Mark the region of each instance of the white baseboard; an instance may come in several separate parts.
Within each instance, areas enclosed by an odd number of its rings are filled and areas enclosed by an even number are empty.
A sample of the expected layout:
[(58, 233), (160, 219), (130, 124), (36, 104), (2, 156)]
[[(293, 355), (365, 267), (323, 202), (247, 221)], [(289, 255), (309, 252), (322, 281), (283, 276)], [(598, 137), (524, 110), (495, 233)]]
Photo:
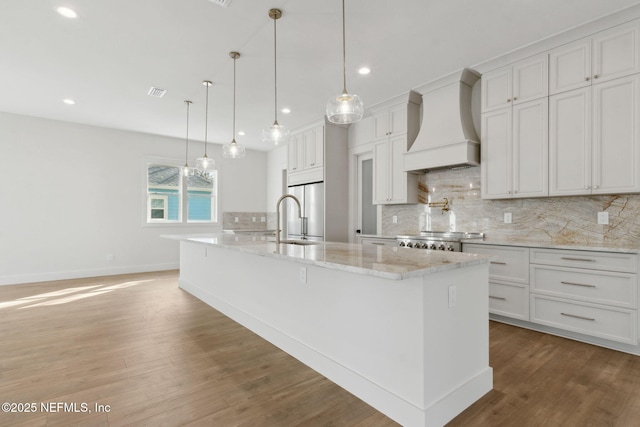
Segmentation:
[(4, 276), (0, 276), (0, 285), (9, 285), (62, 280), (124, 274), (158, 271), (173, 270), (179, 268), (179, 261), (169, 263), (127, 266), (93, 269), (53, 272), (39, 273), (32, 273)]

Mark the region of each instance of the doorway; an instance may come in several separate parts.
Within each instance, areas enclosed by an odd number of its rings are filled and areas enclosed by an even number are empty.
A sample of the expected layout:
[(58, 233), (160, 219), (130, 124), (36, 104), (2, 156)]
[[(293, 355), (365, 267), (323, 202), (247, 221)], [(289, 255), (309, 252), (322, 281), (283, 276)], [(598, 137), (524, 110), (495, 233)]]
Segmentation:
[(377, 235), (378, 206), (373, 204), (373, 154), (370, 152), (361, 154), (357, 156), (357, 228), (360, 232), (356, 231), (357, 235)]

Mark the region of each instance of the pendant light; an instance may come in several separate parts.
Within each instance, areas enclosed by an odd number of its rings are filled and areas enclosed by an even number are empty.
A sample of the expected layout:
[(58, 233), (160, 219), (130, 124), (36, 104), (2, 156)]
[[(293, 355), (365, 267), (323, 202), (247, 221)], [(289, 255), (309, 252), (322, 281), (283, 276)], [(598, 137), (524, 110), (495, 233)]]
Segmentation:
[(268, 16), (273, 19), (274, 25), (274, 111), (275, 119), (273, 125), (263, 130), (263, 141), (269, 143), (276, 145), (280, 145), (285, 143), (288, 141), (290, 132), (287, 128), (279, 124), (277, 118), (277, 79), (276, 34), (276, 21), (282, 17), (282, 10), (274, 8), (269, 10)]
[(208, 100), (209, 96), (209, 88), (213, 83), (210, 81), (206, 80), (201, 83), (206, 87), (205, 112), (205, 129), (204, 148), (205, 148), (203, 157), (197, 158), (197, 167), (200, 171), (204, 172), (208, 172), (209, 170), (213, 169), (215, 165), (215, 161), (207, 156), (207, 142), (208, 120), (208, 108), (209, 104)]
[(326, 112), (327, 118), (330, 122), (340, 124), (348, 124), (357, 122), (362, 119), (364, 111), (363, 101), (355, 94), (349, 94), (346, 87), (346, 46), (345, 23), (345, 0), (342, 0), (342, 24), (343, 46), (343, 90), (341, 94), (331, 97), (328, 102), (326, 108)]
[(188, 163), (188, 155), (189, 133), (189, 115), (190, 105), (192, 102), (188, 100), (183, 101), (187, 106), (186, 129), (185, 153), (185, 163), (183, 167), (183, 176), (188, 177), (190, 173), (190, 169)]
[(236, 127), (236, 60), (240, 57), (240, 53), (234, 51), (229, 53), (229, 55), (233, 60), (234, 64), (233, 73), (233, 128), (232, 141), (228, 143), (223, 146), (223, 156), (227, 158), (241, 158), (245, 157), (246, 152), (245, 147), (237, 143), (235, 139)]

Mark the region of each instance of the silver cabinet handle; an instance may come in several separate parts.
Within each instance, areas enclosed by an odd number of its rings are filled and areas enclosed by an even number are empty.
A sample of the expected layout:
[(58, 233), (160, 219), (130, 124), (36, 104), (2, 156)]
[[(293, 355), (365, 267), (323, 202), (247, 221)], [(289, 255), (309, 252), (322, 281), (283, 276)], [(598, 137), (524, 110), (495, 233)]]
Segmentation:
[(370, 242), (370, 244), (374, 245), (378, 245), (383, 246), (385, 245), (385, 243), (377, 242)]
[(511, 102), (511, 99), (507, 99), (506, 103), (507, 101), (507, 103)]
[(585, 186), (584, 188), (585, 190), (589, 190), (591, 188), (589, 186)]
[(571, 257), (561, 257), (562, 260), (579, 261), (592, 262), (596, 262), (596, 260), (594, 259), (583, 258)]
[(600, 188), (596, 185), (592, 187), (595, 189), (596, 189)]
[(490, 264), (504, 265), (508, 264), (506, 262), (496, 261), (490, 261)]
[(598, 73), (597, 75), (596, 73), (594, 76), (594, 79), (598, 79), (599, 77)]
[(585, 81), (589, 81), (590, 79), (590, 77), (585, 77)]
[(493, 296), (489, 295), (490, 300), (491, 299), (494, 299), (499, 300), (506, 301), (506, 298), (502, 297)]
[(516, 101), (518, 98), (519, 97), (513, 97), (513, 101)]
[(564, 316), (580, 319), (585, 320), (591, 321), (595, 321), (597, 319), (593, 318), (590, 318), (582, 316), (570, 314), (568, 313), (561, 313), (563, 312), (559, 313)]
[(596, 288), (596, 285), (586, 284), (577, 283), (573, 282), (562, 281), (559, 283), (563, 284), (577, 286), (593, 288)]

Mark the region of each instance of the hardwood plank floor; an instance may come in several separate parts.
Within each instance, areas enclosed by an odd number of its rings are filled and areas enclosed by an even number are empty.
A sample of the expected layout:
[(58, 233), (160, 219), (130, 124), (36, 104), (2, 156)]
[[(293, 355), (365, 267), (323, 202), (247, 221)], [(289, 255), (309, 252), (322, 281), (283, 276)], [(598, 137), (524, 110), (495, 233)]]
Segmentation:
[[(171, 271), (0, 287), (0, 402), (37, 403), (36, 413), (0, 413), (0, 426), (212, 426), (393, 426), (398, 424), (280, 350), (177, 287), (177, 272)], [(605, 349), (507, 325), (490, 322), (490, 363), (494, 370), (494, 389), (451, 422), (449, 426), (640, 426), (640, 357)], [(76, 403), (78, 412), (44, 412), (39, 402)], [(95, 404), (109, 405), (109, 412), (96, 412)], [(91, 412), (81, 412), (83, 402)]]

